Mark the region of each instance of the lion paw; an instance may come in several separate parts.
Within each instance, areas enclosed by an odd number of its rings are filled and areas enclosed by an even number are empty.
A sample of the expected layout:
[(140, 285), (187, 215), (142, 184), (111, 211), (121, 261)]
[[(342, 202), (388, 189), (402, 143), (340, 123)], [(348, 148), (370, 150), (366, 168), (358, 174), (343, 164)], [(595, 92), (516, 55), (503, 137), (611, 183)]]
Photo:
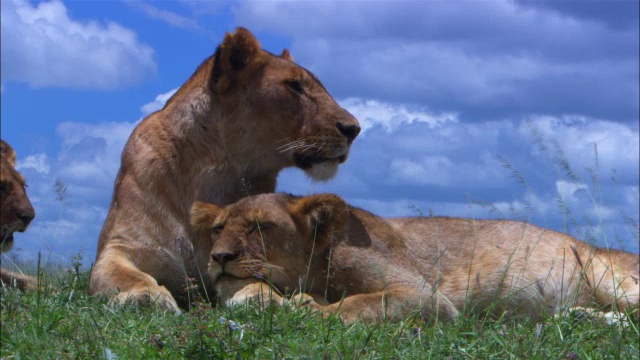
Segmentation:
[(320, 306), (313, 297), (305, 293), (299, 293), (292, 296), (288, 299), (283, 299), (282, 304), (283, 305), (298, 307), (304, 307), (316, 309), (320, 309)]
[(110, 301), (110, 305), (120, 305), (131, 304), (142, 307), (153, 308), (170, 311), (176, 314), (181, 314), (182, 312), (171, 294), (164, 287), (158, 287), (157, 289), (147, 288), (143, 290), (133, 290), (121, 292)]

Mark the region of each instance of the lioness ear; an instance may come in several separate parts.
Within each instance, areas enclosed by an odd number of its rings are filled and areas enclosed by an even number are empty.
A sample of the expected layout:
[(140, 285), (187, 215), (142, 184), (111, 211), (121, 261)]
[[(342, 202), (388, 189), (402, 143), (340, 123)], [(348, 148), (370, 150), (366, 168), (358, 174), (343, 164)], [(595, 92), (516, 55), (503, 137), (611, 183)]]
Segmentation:
[(11, 146), (5, 141), (4, 140), (0, 140), (0, 156), (4, 157), (11, 165), (15, 167), (16, 160), (16, 156), (15, 152)]
[(280, 56), (282, 58), (289, 61), (293, 62), (294, 60), (290, 53), (288, 49), (284, 48)]
[(319, 194), (305, 197), (298, 199), (291, 207), (292, 214), (297, 214), (306, 220), (307, 224), (312, 232), (321, 243), (329, 244), (333, 233), (342, 231), (346, 223), (349, 212), (348, 206), (343, 199), (336, 195), (332, 194)]
[(261, 46), (257, 39), (246, 29), (242, 27), (238, 27), (234, 33), (226, 33), (222, 43), (217, 47), (214, 57), (214, 65), (211, 79), (214, 85), (224, 76), (228, 76), (227, 81), (229, 83), (222, 84), (225, 88), (229, 86), (234, 79), (234, 74), (239, 71), (247, 67), (260, 55)]
[(209, 229), (212, 225), (216, 218), (220, 213), (223, 210), (214, 204), (200, 201), (195, 201), (192, 206), (190, 212), (190, 221), (192, 228), (196, 231), (204, 231)]

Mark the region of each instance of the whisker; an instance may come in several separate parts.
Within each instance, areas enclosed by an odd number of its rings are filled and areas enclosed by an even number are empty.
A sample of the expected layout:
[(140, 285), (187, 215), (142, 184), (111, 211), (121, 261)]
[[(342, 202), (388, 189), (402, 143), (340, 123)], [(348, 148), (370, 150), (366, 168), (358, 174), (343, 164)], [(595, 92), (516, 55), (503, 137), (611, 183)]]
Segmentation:
[(290, 150), (297, 147), (304, 146), (305, 144), (305, 140), (295, 140), (297, 141), (290, 142), (281, 146), (275, 149), (281, 152), (286, 152), (284, 151)]
[(319, 146), (315, 143), (311, 144), (298, 144), (290, 146), (279, 151), (281, 152), (285, 152), (291, 150), (298, 149), (302, 149), (301, 152), (303, 154), (311, 149), (317, 148)]
[[(287, 146), (292, 144), (301, 143), (305, 142), (307, 140), (303, 139), (298, 139), (296, 140), (290, 141), (280, 146), (282, 147)], [(275, 144), (278, 144), (283, 142), (285, 141), (284, 139), (282, 140), (276, 141)]]
[(301, 152), (302, 154), (309, 153), (309, 150), (317, 149), (318, 148), (317, 143), (313, 143), (306, 146), (304, 148)]

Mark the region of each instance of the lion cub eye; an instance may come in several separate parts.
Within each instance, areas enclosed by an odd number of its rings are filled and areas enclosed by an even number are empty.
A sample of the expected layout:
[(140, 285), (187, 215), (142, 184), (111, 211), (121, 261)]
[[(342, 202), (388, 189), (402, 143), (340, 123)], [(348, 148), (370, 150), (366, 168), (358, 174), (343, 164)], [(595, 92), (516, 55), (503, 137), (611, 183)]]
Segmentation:
[(300, 81), (298, 80), (289, 80), (285, 82), (288, 87), (294, 91), (301, 95), (305, 93), (302, 85)]

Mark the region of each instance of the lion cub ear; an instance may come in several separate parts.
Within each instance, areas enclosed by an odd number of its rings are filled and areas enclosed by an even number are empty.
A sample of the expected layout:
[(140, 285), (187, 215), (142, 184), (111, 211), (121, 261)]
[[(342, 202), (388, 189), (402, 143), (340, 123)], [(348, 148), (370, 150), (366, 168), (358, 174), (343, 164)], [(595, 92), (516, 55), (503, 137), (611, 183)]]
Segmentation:
[(315, 235), (317, 239), (326, 241), (327, 245), (331, 242), (332, 234), (343, 230), (349, 215), (349, 208), (343, 199), (336, 195), (332, 194), (319, 194), (300, 198), (290, 208), (293, 214), (297, 214), (304, 219), (311, 230), (313, 235)]
[(192, 228), (196, 231), (206, 231), (211, 227), (217, 217), (221, 212), (223, 210), (214, 204), (206, 202), (195, 201), (192, 206), (190, 212), (190, 221)]
[(284, 48), (280, 56), (280, 58), (282, 58), (289, 61), (293, 62), (294, 60), (290, 53), (288, 49)]
[(12, 147), (5, 141), (4, 140), (0, 140), (0, 155), (8, 161), (10, 165), (15, 167), (16, 159), (16, 154)]

